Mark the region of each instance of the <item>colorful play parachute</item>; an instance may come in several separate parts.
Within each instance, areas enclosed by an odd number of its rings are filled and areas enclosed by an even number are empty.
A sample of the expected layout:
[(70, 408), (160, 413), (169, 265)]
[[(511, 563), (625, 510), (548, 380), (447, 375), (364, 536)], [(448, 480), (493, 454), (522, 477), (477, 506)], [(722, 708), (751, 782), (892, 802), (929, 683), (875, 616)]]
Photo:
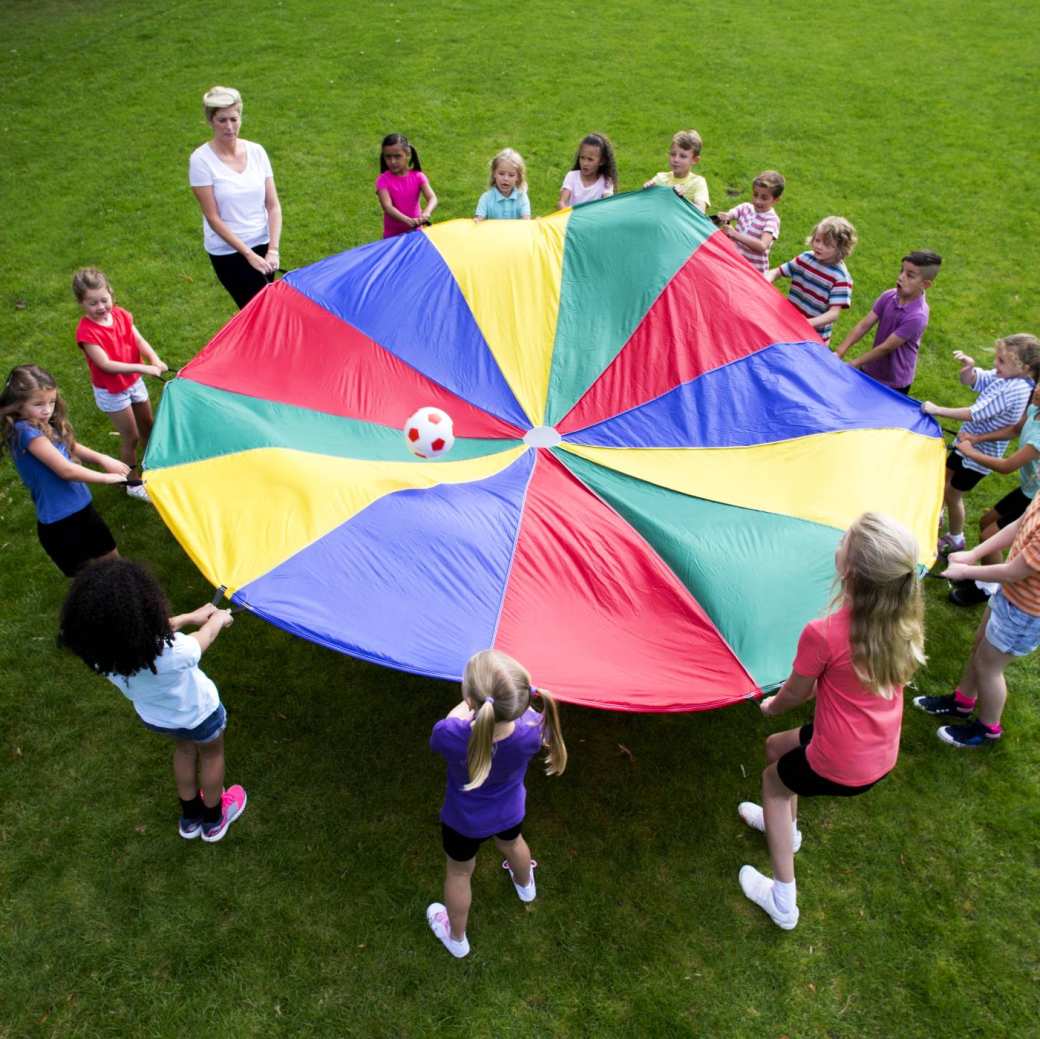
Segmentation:
[[(261, 293), (166, 388), (146, 462), (146, 485), (161, 515), (205, 576), (257, 615), (297, 635), (363, 659), (420, 674), (457, 679), (472, 652), (494, 645), (524, 662), (537, 682), (573, 703), (620, 710), (666, 711), (717, 708), (775, 686), (788, 674), (801, 626), (826, 608), (832, 589), (833, 553), (844, 528), (865, 509), (900, 517), (920, 539), (923, 565), (931, 563), (941, 492), (943, 445), (937, 425), (909, 400), (837, 361), (793, 307), (757, 274), (698, 211), (667, 189), (618, 196), (534, 221), (454, 222), (351, 250), (290, 274)], [(427, 462), (408, 453), (400, 428), (425, 404), (440, 408), (453, 419), (456, 443), (445, 459)]]

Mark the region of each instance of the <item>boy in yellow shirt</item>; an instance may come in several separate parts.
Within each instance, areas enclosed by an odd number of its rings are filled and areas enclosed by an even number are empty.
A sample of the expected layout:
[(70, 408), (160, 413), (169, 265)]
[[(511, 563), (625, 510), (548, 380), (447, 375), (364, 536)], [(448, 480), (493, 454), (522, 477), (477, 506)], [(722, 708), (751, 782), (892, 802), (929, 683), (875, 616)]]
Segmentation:
[(691, 129), (678, 131), (673, 137), (669, 155), (669, 170), (660, 172), (643, 184), (644, 189), (656, 186), (670, 187), (704, 212), (710, 203), (706, 179), (692, 172), (692, 167), (699, 163), (702, 147), (702, 139), (697, 131)]

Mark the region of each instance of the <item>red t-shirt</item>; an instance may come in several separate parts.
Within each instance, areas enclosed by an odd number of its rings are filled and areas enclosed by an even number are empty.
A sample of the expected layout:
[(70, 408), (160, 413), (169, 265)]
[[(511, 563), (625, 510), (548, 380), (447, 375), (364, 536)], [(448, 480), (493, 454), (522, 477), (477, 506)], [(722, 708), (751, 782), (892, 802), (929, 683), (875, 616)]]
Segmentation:
[(804, 628), (799, 640), (794, 670), (800, 675), (817, 679), (813, 736), (806, 750), (807, 762), (820, 777), (848, 786), (861, 786), (878, 780), (893, 768), (897, 760), (903, 707), (901, 686), (889, 700), (870, 692), (859, 680), (852, 665), (850, 640), (850, 609), (846, 606), (830, 616), (812, 621)]
[[(86, 316), (81, 317), (76, 330), (76, 341), (78, 345), (89, 344), (100, 346), (112, 361), (135, 364), (143, 363), (134, 333), (132, 314), (115, 305), (111, 311), (112, 323), (109, 327), (101, 325)], [(97, 367), (84, 350), (90, 371), (92, 384), (113, 393), (121, 393), (135, 383), (141, 373), (107, 373)]]

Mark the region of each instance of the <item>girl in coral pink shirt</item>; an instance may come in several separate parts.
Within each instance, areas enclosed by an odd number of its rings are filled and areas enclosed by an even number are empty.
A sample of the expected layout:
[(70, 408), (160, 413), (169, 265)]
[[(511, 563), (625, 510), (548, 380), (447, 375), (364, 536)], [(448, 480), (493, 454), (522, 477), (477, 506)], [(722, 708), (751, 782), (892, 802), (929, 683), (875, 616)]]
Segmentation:
[(792, 930), (798, 922), (793, 856), (802, 843), (797, 824), (797, 796), (853, 796), (866, 791), (893, 769), (898, 755), (902, 710), (902, 687), (924, 661), (923, 606), (917, 574), (917, 544), (912, 534), (896, 521), (876, 513), (865, 513), (852, 524), (838, 545), (834, 561), (841, 586), (834, 613), (806, 624), (800, 637), (792, 673), (777, 694), (762, 700), (761, 711), (776, 716), (816, 696), (814, 722), (769, 736), (766, 742), (767, 767), (763, 773), (763, 805), (743, 801), (737, 810), (747, 825), (766, 833), (774, 879), (745, 864), (738, 878), (745, 895), (765, 910), (779, 927)]

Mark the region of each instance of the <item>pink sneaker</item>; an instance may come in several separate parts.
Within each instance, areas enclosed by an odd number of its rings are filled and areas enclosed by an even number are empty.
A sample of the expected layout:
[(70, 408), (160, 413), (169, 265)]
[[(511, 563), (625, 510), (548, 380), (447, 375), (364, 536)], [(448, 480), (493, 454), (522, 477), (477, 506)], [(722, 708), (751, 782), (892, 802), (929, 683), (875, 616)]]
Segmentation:
[(244, 811), (247, 803), (247, 794), (243, 787), (236, 784), (227, 789), (223, 792), (221, 800), (222, 810), (221, 818), (217, 823), (203, 824), (201, 837), (203, 841), (213, 843), (221, 840), (229, 827)]

